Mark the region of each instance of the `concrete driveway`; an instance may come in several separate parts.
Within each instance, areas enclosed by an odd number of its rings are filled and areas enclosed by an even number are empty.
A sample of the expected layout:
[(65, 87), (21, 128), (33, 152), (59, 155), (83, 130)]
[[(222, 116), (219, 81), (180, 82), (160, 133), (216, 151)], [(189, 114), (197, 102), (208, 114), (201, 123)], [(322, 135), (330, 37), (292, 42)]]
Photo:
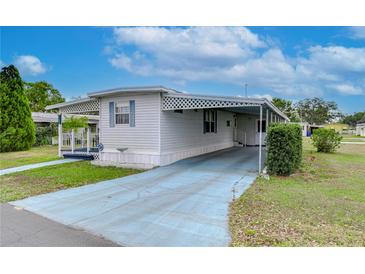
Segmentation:
[(124, 246), (229, 246), (230, 238), (228, 226), (228, 216), (229, 204), (234, 197), (239, 197), (249, 186), (256, 177), (258, 162), (258, 148), (232, 148), (180, 161), (168, 166), (158, 168), (138, 174), (99, 183), (37, 196), (14, 202), (12, 204), (74, 228), (78, 228), (106, 238)]

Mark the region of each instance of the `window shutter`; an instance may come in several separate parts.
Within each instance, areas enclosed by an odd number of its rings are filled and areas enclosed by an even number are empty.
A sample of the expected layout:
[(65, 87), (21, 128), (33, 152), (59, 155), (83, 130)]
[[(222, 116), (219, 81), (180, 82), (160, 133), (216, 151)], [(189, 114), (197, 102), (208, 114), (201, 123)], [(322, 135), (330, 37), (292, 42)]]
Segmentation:
[(130, 127), (135, 127), (135, 100), (131, 100), (129, 101), (130, 115)]
[(109, 127), (115, 127), (115, 103), (113, 102), (109, 102)]
[(214, 132), (217, 133), (217, 110), (215, 110), (214, 113)]

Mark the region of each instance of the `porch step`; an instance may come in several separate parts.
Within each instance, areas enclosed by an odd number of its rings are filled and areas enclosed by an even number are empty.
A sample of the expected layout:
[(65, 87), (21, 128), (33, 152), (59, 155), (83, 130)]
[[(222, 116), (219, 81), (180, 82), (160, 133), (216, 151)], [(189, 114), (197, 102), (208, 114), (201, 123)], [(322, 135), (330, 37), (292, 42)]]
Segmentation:
[(94, 160), (94, 156), (90, 154), (74, 153), (65, 153), (64, 152), (63, 157), (66, 158), (80, 159), (89, 160)]

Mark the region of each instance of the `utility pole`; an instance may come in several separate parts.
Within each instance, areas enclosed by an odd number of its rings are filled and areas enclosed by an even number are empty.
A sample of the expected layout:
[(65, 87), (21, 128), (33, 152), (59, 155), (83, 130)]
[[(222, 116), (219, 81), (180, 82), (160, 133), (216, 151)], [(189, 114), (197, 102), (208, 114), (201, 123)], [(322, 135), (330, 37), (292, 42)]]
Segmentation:
[(245, 96), (247, 99), (247, 88), (248, 84), (246, 82), (245, 84)]

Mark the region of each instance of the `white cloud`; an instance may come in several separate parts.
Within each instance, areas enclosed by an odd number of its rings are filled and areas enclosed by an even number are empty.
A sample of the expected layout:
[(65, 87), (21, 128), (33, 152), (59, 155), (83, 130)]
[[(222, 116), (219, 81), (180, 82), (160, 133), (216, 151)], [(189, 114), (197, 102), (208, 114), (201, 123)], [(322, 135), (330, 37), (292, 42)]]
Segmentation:
[[(134, 71), (139, 74), (151, 73), (171, 77), (183, 74), (186, 80), (196, 80), (207, 77), (222, 67), (229, 67), (233, 65), (238, 61), (242, 61), (256, 53), (253, 49), (265, 47), (265, 43), (255, 34), (245, 28), (229, 27), (208, 27), (178, 28), (142, 27), (133, 28), (118, 28), (114, 29), (114, 37), (117, 45), (122, 46), (122, 52), (116, 51), (114, 56), (110, 58), (110, 62), (114, 67)], [(133, 45), (137, 47), (139, 51), (127, 56), (123, 49), (124, 45)], [(204, 71), (201, 71), (203, 65)], [(198, 75), (195, 73), (199, 71)]]
[(4, 67), (6, 65), (0, 58), (0, 68)]
[(292, 58), (286, 56), (278, 46), (268, 46), (272, 44), (244, 27), (202, 27), (180, 28), (145, 27), (114, 28), (114, 44), (108, 46), (109, 61), (113, 67), (144, 76), (161, 76), (166, 77), (178, 83), (183, 83), (187, 81), (207, 81), (231, 83), (243, 86), (246, 82), (252, 87), (289, 95), (320, 96), (327, 92), (333, 92), (343, 94), (365, 94), (364, 88), (365, 60), (365, 48), (348, 48), (340, 46), (312, 46), (305, 51), (303, 56)]
[(330, 87), (345, 95), (356, 95), (365, 94), (365, 89), (361, 89), (360, 87), (356, 87), (350, 84), (337, 84)]
[(254, 98), (265, 98), (270, 101), (272, 101), (273, 98), (272, 95), (268, 94), (255, 94), (247, 97)]
[(35, 56), (29, 55), (20, 55), (22, 56), (17, 56), (14, 61), (15, 66), (23, 73), (25, 74), (29, 74), (34, 76), (45, 73), (47, 69), (45, 65), (40, 61), (40, 59)]
[(350, 37), (354, 39), (365, 39), (365, 26), (357, 26), (355, 27), (351, 27), (350, 30)]

